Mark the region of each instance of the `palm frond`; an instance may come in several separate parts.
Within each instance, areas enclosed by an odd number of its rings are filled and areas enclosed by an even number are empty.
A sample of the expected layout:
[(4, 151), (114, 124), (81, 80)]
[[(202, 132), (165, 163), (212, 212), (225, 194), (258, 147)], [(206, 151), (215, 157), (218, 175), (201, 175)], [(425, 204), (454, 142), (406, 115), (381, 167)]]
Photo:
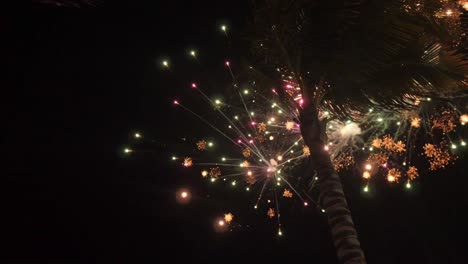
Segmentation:
[(319, 83), (328, 84), (321, 87), (324, 91), (324, 96), (321, 104), (338, 116), (345, 117), (353, 113), (366, 110), (370, 107), (407, 108), (412, 106), (408, 102), (408, 97), (445, 95), (466, 90), (466, 79), (468, 75), (467, 59), (466, 54), (462, 52), (466, 47), (460, 39), (460, 34), (463, 23), (454, 24), (450, 21), (437, 18), (436, 14), (441, 11), (440, 1), (425, 0), (419, 11), (407, 10), (406, 6), (418, 6), (410, 0), (392, 1), (375, 1), (353, 0), (323, 1), (302, 0), (290, 1), (270, 0), (272, 1), (257, 1), (253, 27), (253, 51), (266, 75), (278, 76), (277, 68), (284, 69), (292, 75), (310, 101), (317, 101), (314, 91)]

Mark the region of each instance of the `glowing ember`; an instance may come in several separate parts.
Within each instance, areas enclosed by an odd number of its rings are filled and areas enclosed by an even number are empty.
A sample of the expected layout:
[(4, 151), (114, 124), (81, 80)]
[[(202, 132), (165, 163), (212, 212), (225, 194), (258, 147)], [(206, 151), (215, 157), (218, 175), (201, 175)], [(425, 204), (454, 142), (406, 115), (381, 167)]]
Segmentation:
[(415, 117), (411, 119), (411, 127), (417, 128), (421, 127), (420, 126), (421, 119), (417, 117)]
[(191, 167), (193, 164), (193, 162), (191, 158), (189, 157), (185, 157), (187, 158), (184, 158), (183, 166), (186, 167)]
[(295, 123), (291, 121), (287, 121), (285, 124), (285, 128), (289, 131), (293, 129), (295, 124)]
[(267, 213), (268, 217), (272, 218), (275, 217), (276, 213), (274, 209), (273, 208), (269, 208), (268, 212)]
[(390, 169), (387, 174), (387, 181), (390, 182), (398, 182), (398, 181), (401, 176), (401, 172), (398, 170), (394, 168), (392, 169)]
[(416, 179), (419, 175), (417, 168), (413, 166), (410, 166), (407, 171), (406, 174), (408, 176), (409, 180), (413, 180)]
[(228, 213), (224, 215), (224, 221), (227, 223), (229, 223), (233, 220), (234, 216), (232, 213)]
[(205, 140), (201, 140), (197, 142), (196, 145), (198, 150), (202, 151), (206, 149), (207, 143)]
[(291, 192), (287, 189), (285, 189), (283, 193), (283, 196), (287, 198), (292, 198), (293, 196), (292, 192)]
[(303, 149), (303, 153), (305, 156), (309, 156), (310, 154), (310, 150), (308, 146), (304, 146)]
[(210, 177), (215, 178), (219, 177), (220, 175), (221, 177), (221, 171), (219, 167), (213, 167), (215, 168), (211, 168), (209, 173)]
[(248, 148), (244, 148), (246, 149), (243, 149), (242, 153), (245, 158), (250, 157), (251, 153), (251, 150)]

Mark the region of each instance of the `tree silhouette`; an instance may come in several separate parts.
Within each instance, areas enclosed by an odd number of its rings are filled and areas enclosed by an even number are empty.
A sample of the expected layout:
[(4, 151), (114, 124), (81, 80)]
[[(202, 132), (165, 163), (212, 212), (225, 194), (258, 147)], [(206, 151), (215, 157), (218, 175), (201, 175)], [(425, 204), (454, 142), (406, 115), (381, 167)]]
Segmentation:
[(341, 0), (331, 1), (309, 0), (272, 0), (253, 2), (254, 8), (250, 37), (257, 65), (262, 65), (256, 73), (267, 86), (281, 86), (282, 75), (287, 74), (300, 88), (305, 104), (301, 107), (279, 89), (281, 100), (300, 112), (301, 132), (305, 142), (311, 150), (310, 161), (319, 178), (319, 199), (326, 210), (334, 244), (341, 263), (366, 263), (344, 194), (340, 179), (336, 172), (328, 154), (323, 148), (326, 143), (325, 127), (327, 120), (319, 120), (319, 112), (325, 109), (331, 113), (330, 118), (355, 119), (366, 113), (370, 107), (379, 110), (401, 111), (414, 108), (419, 98), (430, 97), (448, 100), (467, 97), (468, 58), (467, 54), (468, 4), (463, 1), (433, 0), (400, 0), (396, 1), (370, 0)]

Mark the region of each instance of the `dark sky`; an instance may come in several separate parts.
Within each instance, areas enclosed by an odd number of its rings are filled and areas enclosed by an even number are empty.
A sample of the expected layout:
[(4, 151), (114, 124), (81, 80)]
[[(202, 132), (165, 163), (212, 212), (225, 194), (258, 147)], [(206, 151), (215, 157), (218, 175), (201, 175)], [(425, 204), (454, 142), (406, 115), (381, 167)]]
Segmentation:
[[(188, 179), (169, 162), (173, 144), (187, 134), (183, 127), (196, 122), (171, 107), (171, 98), (178, 96), (193, 76), (185, 68), (186, 49), (192, 45), (198, 48), (206, 63), (203, 67), (210, 68), (224, 57), (239, 58), (240, 51), (219, 34), (217, 27), (221, 21), (229, 21), (235, 37), (246, 25), (249, 7), (246, 1), (149, 1), (145, 4), (130, 3), (126, 5), (104, 3), (93, 9), (63, 9), (37, 4), (20, 14), (2, 11), (2, 31), (8, 47), (2, 51), (3, 59), (8, 63), (6, 88), (11, 85), (11, 92), (1, 97), (6, 121), (3, 152), (5, 164), (2, 177), (7, 179), (7, 184), (2, 184), (2, 241), (1, 258), (12, 261), (57, 261), (61, 263), (124, 262), (134, 263), (164, 260), (218, 262), (230, 260), (270, 262), (275, 261), (298, 261), (302, 263), (337, 263), (324, 216), (315, 212), (294, 208), (284, 213), (285, 236), (280, 239), (276, 236), (275, 225), (249, 210), (246, 196), (233, 192), (227, 195), (218, 190), (211, 193), (196, 179)], [(459, 241), (467, 230), (462, 224), (462, 213), (467, 207), (462, 176), (463, 162), (443, 172), (425, 175), (411, 192), (383, 185), (376, 192), (365, 196), (361, 194), (359, 182), (349, 177), (343, 180), (364, 251), (370, 263), (466, 263), (466, 250)], [(212, 228), (213, 219), (227, 210), (246, 215), (240, 229), (217, 235)], [(130, 132), (140, 130), (151, 142), (139, 146), (148, 151), (127, 158), (121, 155), (122, 146), (131, 143)], [(174, 192), (184, 184), (195, 184), (194, 199), (190, 205), (182, 206), (174, 201)], [(170, 56), (176, 65), (173, 72), (162, 72), (159, 68), (160, 56)]]

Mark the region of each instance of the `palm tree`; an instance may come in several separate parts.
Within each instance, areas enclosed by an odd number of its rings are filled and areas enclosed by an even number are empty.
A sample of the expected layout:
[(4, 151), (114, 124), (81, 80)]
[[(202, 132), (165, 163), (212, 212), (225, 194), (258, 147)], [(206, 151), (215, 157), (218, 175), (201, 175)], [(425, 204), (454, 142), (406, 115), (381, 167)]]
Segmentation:
[(291, 105), (300, 112), (301, 133), (305, 142), (311, 150), (311, 163), (319, 178), (319, 200), (327, 213), (333, 241), (337, 251), (338, 260), (342, 263), (366, 263), (339, 177), (327, 153), (323, 148), (326, 143), (325, 126), (327, 120), (319, 120), (319, 112), (325, 110), (331, 113), (331, 118), (354, 119), (368, 112), (369, 108), (399, 111), (414, 108), (416, 99), (428, 97), (439, 97), (447, 99), (467, 95), (468, 60), (467, 51), (467, 39), (462, 32), (468, 32), (467, 12), (455, 1), (417, 0), (399, 0), (395, 1), (371, 0), (265, 0), (253, 2), (255, 10), (251, 27), (252, 49), (264, 81), (279, 86), (280, 73), (290, 75), (300, 88), (306, 102), (305, 107), (299, 107), (284, 94), (279, 94), (285, 103)]

